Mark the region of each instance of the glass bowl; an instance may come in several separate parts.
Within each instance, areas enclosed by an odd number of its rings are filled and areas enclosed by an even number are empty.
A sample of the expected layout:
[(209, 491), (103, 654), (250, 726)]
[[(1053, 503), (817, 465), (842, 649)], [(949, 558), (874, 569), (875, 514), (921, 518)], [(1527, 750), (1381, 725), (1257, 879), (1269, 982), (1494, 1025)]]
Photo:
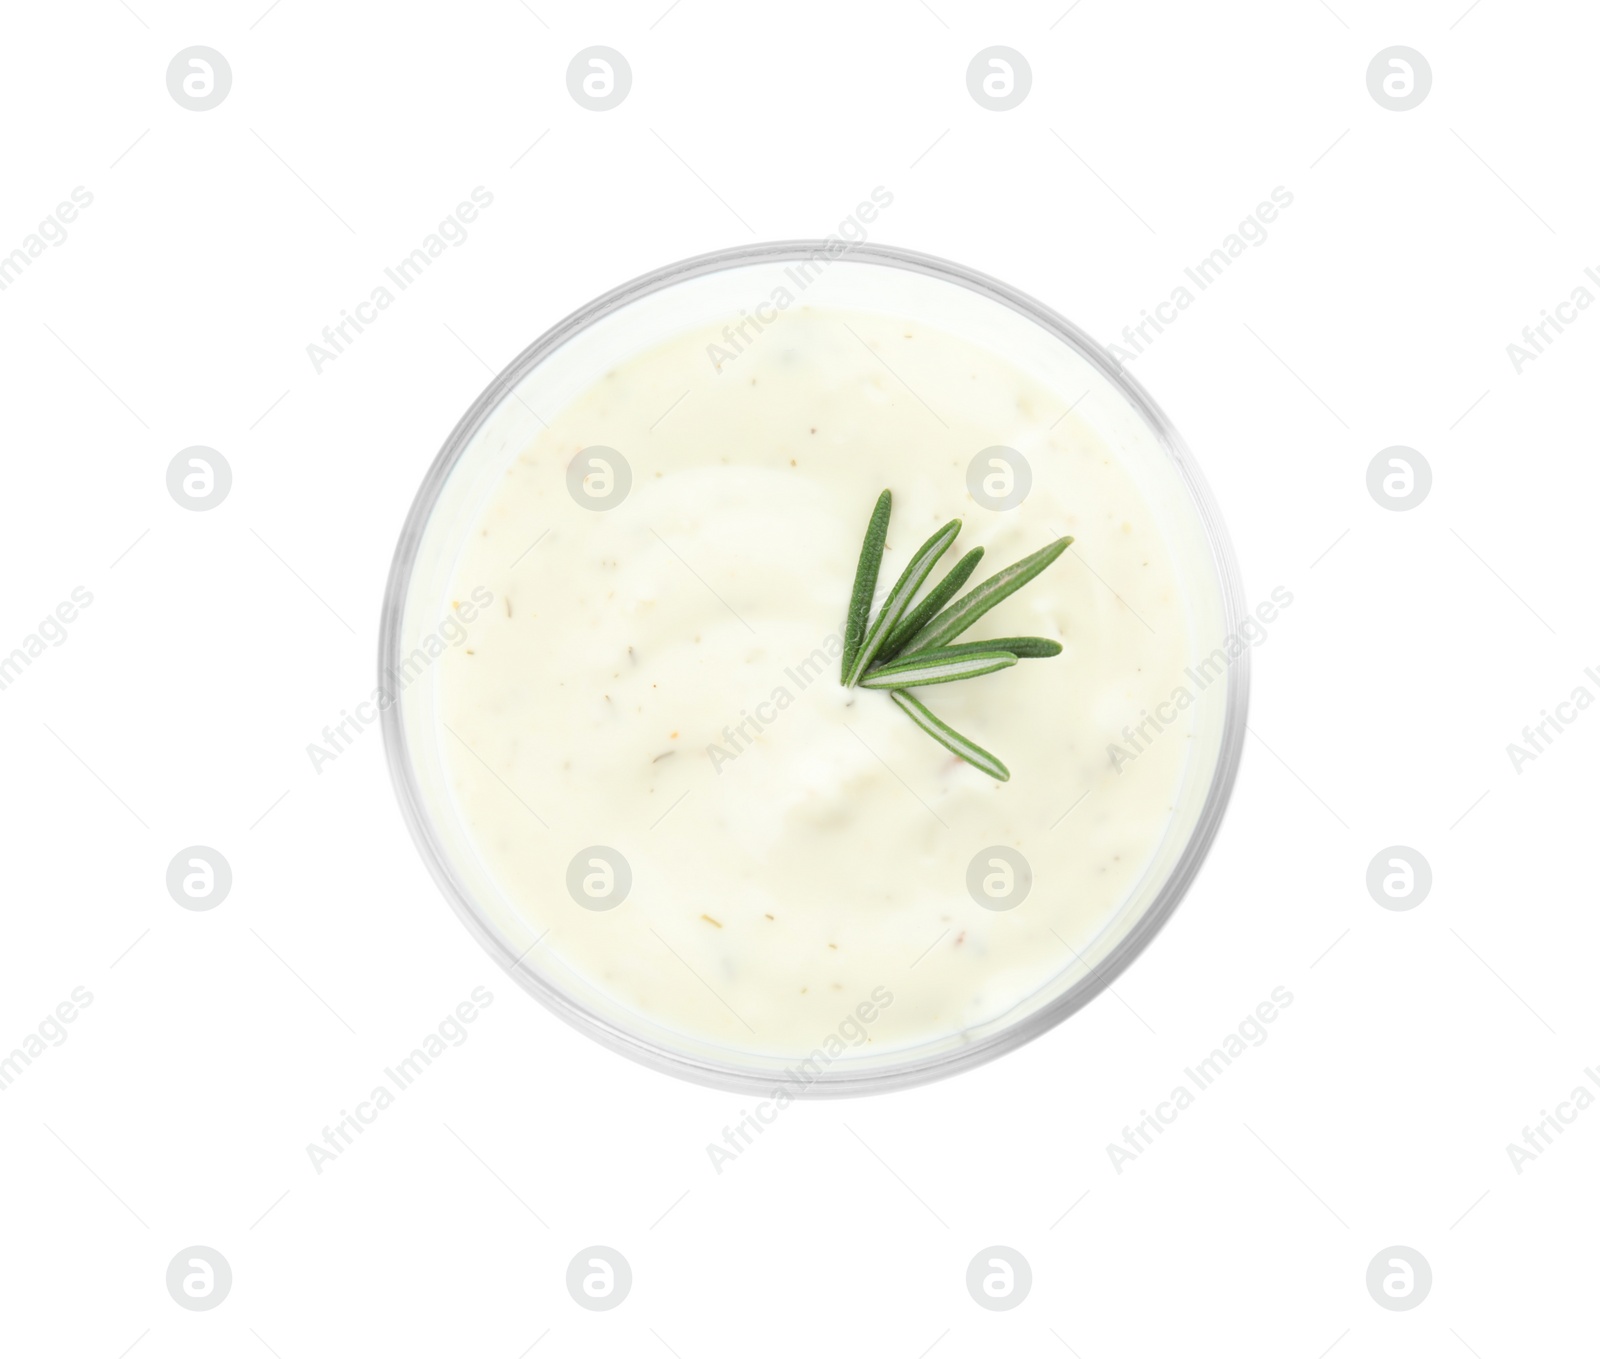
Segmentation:
[[(379, 668), (386, 750), (403, 817), (444, 898), (491, 956), (538, 1000), (591, 1038), (645, 1065), (718, 1088), (795, 1098), (887, 1091), (955, 1074), (1043, 1034), (1106, 989), (1152, 940), (1188, 890), (1217, 831), (1236, 775), (1245, 731), (1251, 626), (1227, 532), (1193, 459), (1159, 408), (1113, 358), (1075, 326), (1028, 295), (962, 266), (902, 249), (830, 238), (765, 244), (716, 252), (666, 266), (607, 293), (558, 323), (505, 367), (462, 417), (428, 472), (400, 534), (382, 611)], [(853, 995), (839, 998), (848, 1044), (822, 1033), (815, 1040), (733, 1041), (685, 1028), (631, 1004), (582, 967), (568, 964), (548, 921), (572, 911), (576, 929), (596, 929), (554, 880), (532, 913), (495, 869), (455, 790), (454, 761), (464, 758), (441, 711), (440, 655), (461, 645), (458, 568), (470, 535), (511, 469), (556, 415), (625, 362), (686, 333), (728, 325), (726, 345), (708, 347), (707, 382), (719, 358), (738, 374), (738, 356), (789, 304), (899, 320), (978, 345), (1059, 398), (1081, 436), (1110, 451), (1135, 486), (1174, 565), (1191, 666), (1180, 686), (1191, 690), (1182, 725), (1188, 742), (1163, 830), (1117, 900), (1074, 944), (1053, 930), (1065, 948), (1049, 978), (980, 1017), (889, 1042), (856, 1046)], [(1123, 773), (1116, 754), (1140, 749), (1138, 718), (1129, 731), (1107, 727), (1108, 780)], [(921, 994), (909, 938), (902, 993), (939, 1010), (940, 997)], [(1061, 786), (1059, 823), (1073, 814), (1075, 788)]]

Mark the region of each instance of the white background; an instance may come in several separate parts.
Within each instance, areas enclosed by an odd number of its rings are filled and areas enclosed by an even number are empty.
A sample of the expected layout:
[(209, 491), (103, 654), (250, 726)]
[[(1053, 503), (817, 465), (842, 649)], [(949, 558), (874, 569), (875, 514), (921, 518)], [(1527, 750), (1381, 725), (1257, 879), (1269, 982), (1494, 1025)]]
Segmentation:
[[(965, 1354), (1521, 1355), (1577, 1344), (1590, 1328), (1600, 1112), (1588, 1111), (1518, 1175), (1505, 1149), (1596, 1064), (1593, 709), (1518, 774), (1504, 748), (1600, 663), (1594, 620), (1594, 311), (1518, 375), (1505, 348), (1600, 265), (1593, 156), (1600, 21), (1588, 5), (1481, 0), (1171, 3), (740, 3), (344, 5), (90, 1), (8, 8), (0, 66), (6, 149), (0, 251), (12, 250), (79, 184), (94, 202), (0, 297), (5, 446), (0, 653), (82, 586), (94, 604), (1, 695), (7, 906), (0, 966), (0, 1052), (82, 985), (94, 1001), (1, 1097), (0, 1349), (26, 1355), (525, 1355)], [(876, 184), (895, 194), (872, 238), (956, 259), (1032, 292), (1109, 343), (1281, 184), (1294, 205), (1132, 368), (1192, 444), (1233, 531), (1252, 604), (1282, 585), (1296, 598), (1258, 650), (1245, 766), (1219, 840), (1184, 907), (1111, 994), (1028, 1048), (953, 1081), (893, 1097), (796, 1107), (719, 1177), (704, 1151), (747, 1102), (642, 1070), (565, 1029), (496, 970), (440, 899), (399, 822), (376, 729), (318, 775), (305, 746), (372, 687), (379, 599), (397, 531), (425, 467), (490, 374), (571, 308), (648, 268), (726, 244), (829, 233)], [(496, 999), (457, 1047), (334, 1164), (315, 1174), (304, 1148), (479, 984)], [(319, 376), (304, 350), (478, 184), (495, 196), (469, 235)], [(1120, 1175), (1105, 1149), (1278, 985), (1295, 997), (1270, 1034)], [(633, 1294), (611, 1313), (581, 1311), (563, 1284), (568, 1259), (602, 1242), (632, 1261)], [(213, 912), (178, 910), (163, 881), (172, 855), (198, 842), (228, 857), (235, 886)], [(1031, 1261), (1034, 1292), (1010, 1313), (980, 1310), (964, 1288), (968, 1260), (998, 1242)], [(168, 1260), (198, 1242), (231, 1261), (233, 1292), (216, 1311), (181, 1310), (163, 1284)], [(1364, 887), (1368, 861), (1396, 842), (1428, 857), (1435, 886), (1417, 910), (1382, 911)], [(192, 514), (167, 495), (165, 467), (192, 443), (223, 451), (235, 484), (218, 510)], [(565, 88), (572, 54), (600, 42), (626, 54), (635, 84), (614, 112), (581, 109)], [(997, 42), (1026, 55), (1034, 87), (1015, 111), (985, 111), (966, 92), (968, 60)], [(1423, 1252), (1435, 1278), (1423, 1306), (1391, 1313), (1367, 1294), (1367, 1262), (1393, 1243)], [(1435, 481), (1419, 509), (1388, 512), (1367, 493), (1366, 465), (1392, 443), (1421, 450)], [(233, 89), (211, 112), (181, 109), (164, 84), (172, 55), (200, 43), (228, 57)], [(1394, 43), (1426, 55), (1434, 86), (1419, 108), (1395, 114), (1368, 95), (1367, 63)]]

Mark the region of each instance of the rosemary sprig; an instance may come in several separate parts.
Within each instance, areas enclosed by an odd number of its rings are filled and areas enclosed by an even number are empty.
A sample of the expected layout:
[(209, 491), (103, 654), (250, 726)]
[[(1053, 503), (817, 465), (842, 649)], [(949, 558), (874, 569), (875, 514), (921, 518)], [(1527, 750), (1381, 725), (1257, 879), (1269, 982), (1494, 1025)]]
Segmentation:
[(909, 641), (951, 601), (973, 573), (984, 554), (984, 548), (979, 546), (964, 555), (944, 578), (891, 631), (879, 652), (879, 661), (886, 661), (898, 655)]
[(960, 532), (961, 520), (951, 520), (921, 545), (889, 593), (875, 618), (869, 618), (889, 525), (891, 494), (885, 489), (875, 505), (861, 550), (847, 618), (840, 675), (843, 686), (885, 690), (925, 733), (976, 768), (1004, 783), (1011, 775), (1002, 761), (938, 718), (909, 689), (978, 677), (1013, 666), (1022, 658), (1047, 658), (1061, 654), (1061, 644), (1043, 637), (1015, 637), (960, 643), (954, 641), (983, 615), (1048, 568), (1074, 541), (1064, 537), (996, 574), (965, 595), (950, 602), (973, 573), (984, 552), (981, 546), (966, 554), (918, 605), (915, 596)]
[(921, 545), (888, 595), (862, 641), (845, 681), (846, 688), (856, 684), (881, 647), (890, 632), (908, 611), (917, 592), (959, 533), (962, 521), (955, 519), (946, 524)]
[(890, 690), (890, 696), (920, 728), (958, 756), (1002, 783), (1010, 779), (1009, 769), (996, 757), (945, 723), (929, 710), (917, 697), (903, 690)]
[(926, 653), (920, 658), (908, 658), (870, 671), (858, 682), (862, 688), (895, 689), (923, 686), (977, 677), (1016, 665), (1018, 657), (1010, 652), (991, 650), (951, 657), (935, 653)]
[[(930, 658), (950, 658), (984, 652), (1010, 652), (1020, 659), (1053, 657), (1061, 653), (1062, 647), (1059, 642), (1041, 637), (1010, 637), (962, 643), (904, 653), (894, 658), (893, 663), (897, 665), (914, 660), (926, 660)], [(881, 661), (869, 671), (868, 675), (879, 673), (888, 662)]]
[(1070, 535), (1059, 539), (991, 577), (948, 607), (912, 638), (905, 648), (909, 651), (932, 649), (954, 640), (980, 617), (1028, 583), (1061, 556), (1074, 540)]
[(849, 687), (849, 677), (866, 631), (888, 529), (892, 498), (890, 490), (885, 489), (879, 497), (871, 516), (859, 558), (847, 618), (841, 669), (841, 683)]

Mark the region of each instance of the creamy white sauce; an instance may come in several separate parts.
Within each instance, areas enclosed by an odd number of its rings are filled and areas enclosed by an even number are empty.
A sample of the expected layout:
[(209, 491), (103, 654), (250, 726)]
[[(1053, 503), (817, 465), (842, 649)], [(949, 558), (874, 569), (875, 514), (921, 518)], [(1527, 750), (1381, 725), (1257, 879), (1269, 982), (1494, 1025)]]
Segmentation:
[[(446, 773), (457, 815), (502, 900), (493, 908), (516, 939), (539, 940), (528, 962), (569, 992), (602, 997), (615, 1014), (693, 1047), (791, 1061), (845, 1027), (846, 1060), (879, 1061), (1021, 1013), (1049, 995), (1121, 909), (1166, 835), (1193, 740), (1183, 713), (1118, 771), (1108, 747), (1180, 688), (1197, 650), (1175, 563), (1150, 506), (1094, 428), (1067, 410), (1078, 392), (1052, 390), (967, 340), (890, 317), (795, 307), (716, 373), (706, 355), (722, 328), (692, 333), (622, 363), (564, 408), (515, 458), (462, 540), (454, 597), (494, 596), (433, 673)], [(932, 529), (958, 515), (965, 527), (934, 579), (976, 544), (988, 550), (972, 584), (1065, 533), (1077, 538), (1066, 556), (962, 638), (1038, 633), (1062, 642), (1064, 653), (979, 679), (919, 690), (937, 714), (1008, 763), (1013, 778), (1003, 785), (956, 759), (914, 726), (885, 693), (839, 687), (838, 642), (867, 515), (883, 487), (895, 495), (879, 598)], [(967, 494), (972, 455), (995, 444), (1018, 449), (1032, 466), (1032, 491), (1017, 510), (988, 511)], [(566, 888), (572, 856), (592, 844), (617, 849), (631, 868), (632, 890), (614, 910), (582, 910)], [(993, 845), (1015, 847), (1032, 867), (1032, 891), (1015, 910), (984, 910), (967, 891), (969, 863)], [(632, 469), (627, 499), (603, 513), (582, 508), (568, 491), (568, 464), (594, 444), (620, 450)]]

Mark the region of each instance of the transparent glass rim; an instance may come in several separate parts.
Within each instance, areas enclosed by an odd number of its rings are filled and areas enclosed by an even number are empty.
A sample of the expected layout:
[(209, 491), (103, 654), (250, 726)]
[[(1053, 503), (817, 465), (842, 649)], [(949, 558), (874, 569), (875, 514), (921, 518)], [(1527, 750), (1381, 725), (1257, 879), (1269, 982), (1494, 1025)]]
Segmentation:
[[(388, 768), (404, 820), (431, 874), (461, 921), (500, 967), (541, 1003), (593, 1040), (648, 1067), (717, 1089), (770, 1095), (780, 1083), (793, 1097), (836, 1097), (901, 1090), (957, 1074), (1014, 1050), (1057, 1026), (1109, 987), (1149, 945), (1185, 897), (1220, 828), (1241, 760), (1247, 718), (1250, 654), (1247, 647), (1228, 668), (1220, 746), (1209, 789), (1188, 840), (1154, 899), (1104, 959), (1053, 1001), (969, 1045), (864, 1071), (826, 1071), (801, 1088), (771, 1072), (708, 1060), (659, 1045), (594, 1014), (530, 968), (478, 909), (446, 853), (417, 780), (401, 714), (403, 694), (381, 711)], [(826, 240), (800, 239), (729, 248), (677, 261), (624, 283), (571, 313), (530, 344), (489, 383), (451, 431), (418, 491), (399, 536), (383, 600), (378, 651), (379, 682), (396, 672), (405, 605), (417, 554), (433, 510), (452, 471), (484, 422), (536, 366), (594, 322), (651, 293), (708, 274), (751, 265), (807, 259), (831, 246)], [(1232, 544), (1216, 503), (1187, 446), (1156, 402), (1090, 335), (1033, 297), (978, 271), (937, 257), (887, 245), (862, 243), (832, 257), (912, 271), (967, 288), (1032, 320), (1088, 361), (1141, 414), (1179, 474), (1201, 522), (1219, 583), (1225, 635), (1236, 635), (1246, 614), (1242, 581)]]

